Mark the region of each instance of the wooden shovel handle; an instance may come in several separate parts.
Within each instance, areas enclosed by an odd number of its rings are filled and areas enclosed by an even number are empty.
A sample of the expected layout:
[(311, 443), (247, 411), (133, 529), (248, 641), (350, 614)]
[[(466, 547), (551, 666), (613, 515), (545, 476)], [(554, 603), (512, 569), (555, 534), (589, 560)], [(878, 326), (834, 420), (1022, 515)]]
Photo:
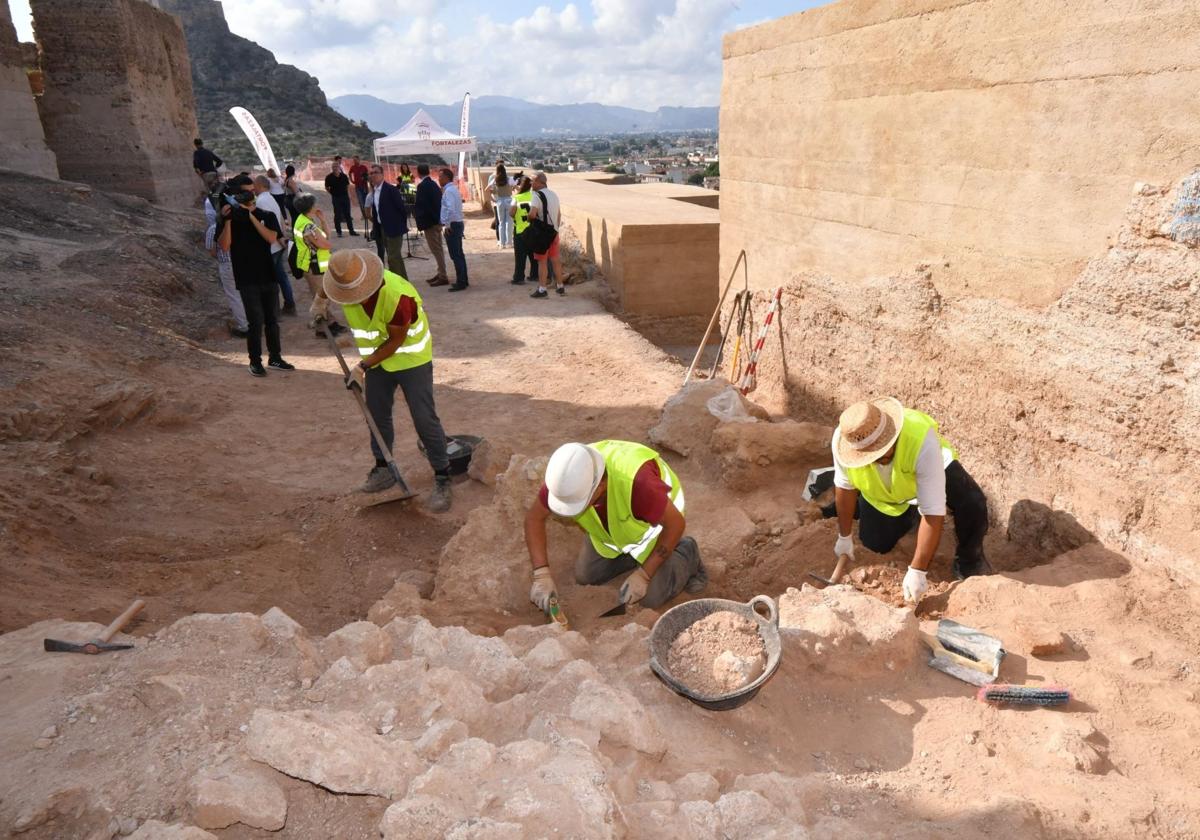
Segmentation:
[(110, 623), (100, 635), (97, 639), (102, 642), (107, 642), (136, 616), (145, 606), (145, 601), (141, 599), (137, 599), (120, 615)]

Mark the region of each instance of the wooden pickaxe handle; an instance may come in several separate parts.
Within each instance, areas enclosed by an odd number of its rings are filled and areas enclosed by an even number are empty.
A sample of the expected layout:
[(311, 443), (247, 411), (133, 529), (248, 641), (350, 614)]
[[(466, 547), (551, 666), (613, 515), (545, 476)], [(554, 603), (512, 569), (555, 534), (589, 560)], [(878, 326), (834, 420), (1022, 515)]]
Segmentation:
[(134, 618), (146, 605), (145, 601), (141, 599), (137, 599), (121, 614), (108, 625), (98, 637), (98, 641), (106, 643)]
[(834, 571), (829, 579), (832, 584), (838, 584), (844, 575), (847, 567), (850, 561), (849, 555), (841, 554), (839, 557)]

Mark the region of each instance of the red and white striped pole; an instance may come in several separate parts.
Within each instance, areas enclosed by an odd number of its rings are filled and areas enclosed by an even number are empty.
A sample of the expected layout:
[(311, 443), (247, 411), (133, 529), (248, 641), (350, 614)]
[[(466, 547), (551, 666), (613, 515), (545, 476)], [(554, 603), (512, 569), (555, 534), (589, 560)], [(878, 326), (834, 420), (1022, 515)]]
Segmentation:
[(738, 385), (740, 392), (744, 395), (754, 388), (758, 360), (770, 326), (781, 299), (782, 287), (779, 287), (774, 296), (754, 345), (745, 371)]

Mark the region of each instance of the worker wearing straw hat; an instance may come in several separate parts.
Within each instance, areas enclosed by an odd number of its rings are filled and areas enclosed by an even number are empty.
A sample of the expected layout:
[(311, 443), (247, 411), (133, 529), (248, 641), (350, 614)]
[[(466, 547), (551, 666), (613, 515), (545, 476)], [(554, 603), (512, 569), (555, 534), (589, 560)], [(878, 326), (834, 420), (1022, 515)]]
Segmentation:
[(987, 500), (979, 486), (960, 464), (954, 449), (939, 433), (938, 423), (920, 411), (904, 408), (898, 400), (889, 397), (853, 403), (842, 413), (833, 437), (835, 501), (839, 535), (834, 547), (835, 555), (853, 557), (852, 524), (859, 519), (859, 539), (866, 548), (880, 554), (890, 551), (915, 525), (918, 529), (916, 547), (902, 586), (904, 599), (917, 603), (927, 590), (926, 572), (939, 544), (947, 508), (954, 516), (957, 545), (952, 572), (959, 579), (992, 572), (983, 552), (983, 540), (988, 528)]
[[(341, 305), (362, 358), (350, 375), (364, 378), (366, 404), (386, 446), (391, 450), (394, 436), (392, 413), (396, 387), (402, 390), (415, 428), (435, 475), (434, 489), (426, 505), (433, 512), (444, 512), (451, 506), (451, 482), (446, 437), (434, 404), (431, 332), (420, 294), (405, 278), (384, 269), (377, 255), (367, 249), (339, 250), (330, 259), (323, 286), (329, 299)], [(384, 491), (396, 482), (373, 436), (370, 443), (376, 462), (361, 490), (368, 493)]]

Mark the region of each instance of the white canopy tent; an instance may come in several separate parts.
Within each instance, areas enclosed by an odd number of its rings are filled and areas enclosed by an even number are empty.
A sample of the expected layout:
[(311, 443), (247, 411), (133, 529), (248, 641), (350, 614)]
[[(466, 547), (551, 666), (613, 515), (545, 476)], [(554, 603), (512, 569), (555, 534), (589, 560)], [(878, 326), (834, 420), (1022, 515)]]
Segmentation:
[(434, 154), (446, 156), (449, 160), (449, 155), (462, 152), (473, 152), (477, 149), (475, 138), (453, 134), (444, 129), (423, 109), (418, 109), (411, 119), (401, 128), (392, 134), (374, 141), (374, 151), (376, 158), (388, 156), (403, 156), (415, 154)]

